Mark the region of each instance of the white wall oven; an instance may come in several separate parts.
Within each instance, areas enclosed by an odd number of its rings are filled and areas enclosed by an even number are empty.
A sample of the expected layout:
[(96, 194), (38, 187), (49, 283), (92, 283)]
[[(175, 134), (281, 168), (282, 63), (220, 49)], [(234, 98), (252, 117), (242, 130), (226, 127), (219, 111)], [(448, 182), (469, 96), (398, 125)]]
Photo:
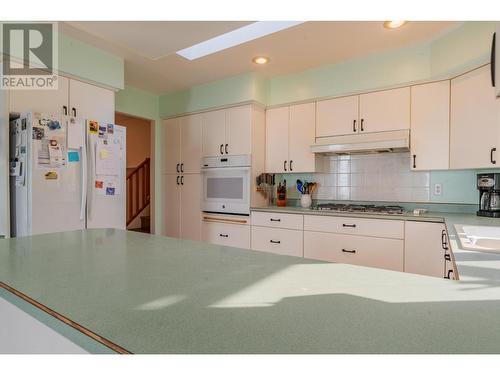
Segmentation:
[(206, 157), (202, 159), (202, 208), (203, 212), (250, 215), (251, 155), (233, 155), (235, 156), (212, 157)]

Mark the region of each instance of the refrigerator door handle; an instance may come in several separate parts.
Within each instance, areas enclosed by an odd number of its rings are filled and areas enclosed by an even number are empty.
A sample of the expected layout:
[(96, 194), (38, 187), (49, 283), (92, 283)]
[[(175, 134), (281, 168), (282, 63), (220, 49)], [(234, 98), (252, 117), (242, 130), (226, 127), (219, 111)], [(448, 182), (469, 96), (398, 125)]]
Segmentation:
[(81, 196), (80, 219), (80, 220), (84, 220), (85, 218), (86, 199), (87, 195), (87, 160), (86, 143), (81, 147), (82, 157), (81, 155), (82, 161), (82, 175)]

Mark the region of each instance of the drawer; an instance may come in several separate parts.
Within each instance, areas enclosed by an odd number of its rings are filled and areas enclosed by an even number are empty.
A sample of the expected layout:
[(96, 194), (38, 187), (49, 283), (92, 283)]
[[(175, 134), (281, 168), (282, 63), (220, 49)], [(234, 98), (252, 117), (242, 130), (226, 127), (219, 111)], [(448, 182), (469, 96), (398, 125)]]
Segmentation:
[(252, 212), (252, 217), (251, 219), (252, 225), (263, 226), (277, 228), (293, 229), (298, 230), (303, 230), (303, 215), (297, 214), (269, 213), (271, 212)]
[(254, 250), (274, 253), (283, 255), (287, 255), (301, 257), (303, 256), (303, 231), (295, 230), (270, 228), (264, 227), (252, 226), (252, 249)]
[(250, 226), (248, 225), (231, 224), (218, 222), (212, 222), (202, 221), (202, 241), (214, 244), (242, 248), (250, 249)]
[(321, 232), (325, 232), (343, 234), (351, 234), (365, 236), (381, 237), (385, 238), (404, 239), (404, 220), (367, 219), (361, 218), (309, 215), (304, 215), (304, 230)]
[(304, 231), (304, 258), (365, 266), (399, 271), (403, 271), (404, 253), (404, 240), (335, 234), (330, 233)]

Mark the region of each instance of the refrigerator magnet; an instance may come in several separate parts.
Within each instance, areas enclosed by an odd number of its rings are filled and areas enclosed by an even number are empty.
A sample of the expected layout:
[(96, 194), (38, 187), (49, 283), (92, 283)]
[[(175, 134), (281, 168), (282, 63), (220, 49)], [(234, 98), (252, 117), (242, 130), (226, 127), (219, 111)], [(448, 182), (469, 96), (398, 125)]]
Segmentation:
[(103, 189), (104, 185), (104, 182), (100, 180), (96, 180), (95, 183), (95, 188), (98, 189)]
[(88, 130), (89, 134), (98, 134), (99, 126), (98, 121), (88, 120)]
[(114, 132), (114, 124), (107, 124), (107, 133), (109, 134), (113, 134)]
[(56, 180), (58, 179), (58, 175), (56, 171), (49, 171), (45, 173), (44, 176), (46, 180)]
[(106, 190), (106, 195), (115, 195), (115, 188), (113, 187), (107, 187)]

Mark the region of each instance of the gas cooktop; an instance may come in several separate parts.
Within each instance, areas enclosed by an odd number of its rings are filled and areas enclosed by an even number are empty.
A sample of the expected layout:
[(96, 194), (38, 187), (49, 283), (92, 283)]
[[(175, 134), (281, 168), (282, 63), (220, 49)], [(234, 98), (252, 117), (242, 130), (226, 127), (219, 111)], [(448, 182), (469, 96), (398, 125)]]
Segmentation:
[(368, 205), (346, 204), (328, 203), (323, 204), (318, 204), (312, 207), (313, 210), (325, 210), (334, 212), (357, 213), (381, 214), (392, 215), (402, 215), (406, 213), (406, 211), (403, 207), (394, 205), (386, 205), (388, 206), (380, 205), (381, 206), (373, 205)]

